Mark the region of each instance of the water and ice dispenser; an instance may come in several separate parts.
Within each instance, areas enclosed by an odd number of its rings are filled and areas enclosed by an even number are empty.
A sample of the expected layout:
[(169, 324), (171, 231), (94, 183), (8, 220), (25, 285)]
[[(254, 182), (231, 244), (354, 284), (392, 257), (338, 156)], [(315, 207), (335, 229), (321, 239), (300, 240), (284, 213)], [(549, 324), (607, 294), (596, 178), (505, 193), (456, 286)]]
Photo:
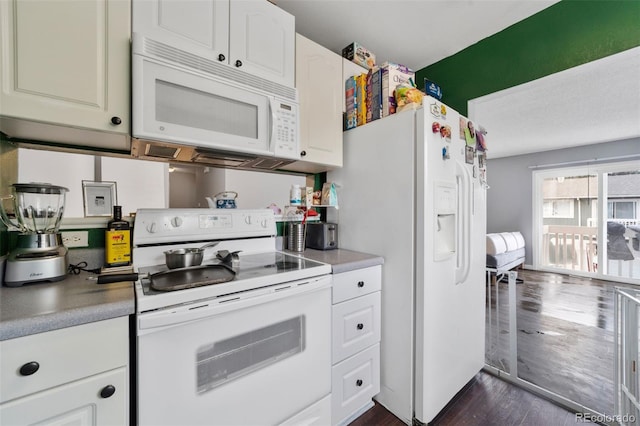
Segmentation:
[(434, 212), (435, 216), (434, 231), (434, 261), (442, 261), (448, 259), (456, 254), (456, 245), (457, 237), (456, 233), (457, 215), (457, 189), (455, 183), (443, 182), (436, 182), (434, 196)]

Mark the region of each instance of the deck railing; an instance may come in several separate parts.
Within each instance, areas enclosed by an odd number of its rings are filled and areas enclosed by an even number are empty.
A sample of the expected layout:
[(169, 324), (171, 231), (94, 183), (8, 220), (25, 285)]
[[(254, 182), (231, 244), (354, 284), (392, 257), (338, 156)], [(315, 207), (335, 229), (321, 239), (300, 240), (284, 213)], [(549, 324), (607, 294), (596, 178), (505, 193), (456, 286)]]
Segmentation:
[(597, 227), (568, 226), (554, 225), (545, 225), (543, 228), (543, 261), (545, 265), (552, 265), (559, 268), (583, 271), (588, 272), (596, 272), (597, 268), (597, 237), (598, 231)]

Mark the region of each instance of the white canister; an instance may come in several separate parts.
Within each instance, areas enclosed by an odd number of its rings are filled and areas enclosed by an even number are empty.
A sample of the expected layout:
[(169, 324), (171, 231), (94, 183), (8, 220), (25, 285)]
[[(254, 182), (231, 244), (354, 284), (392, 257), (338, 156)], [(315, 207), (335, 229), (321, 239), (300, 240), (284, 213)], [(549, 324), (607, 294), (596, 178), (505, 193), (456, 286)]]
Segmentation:
[(302, 202), (301, 199), (301, 190), (300, 185), (295, 184), (291, 186), (290, 195), (290, 205), (295, 206), (300, 206)]

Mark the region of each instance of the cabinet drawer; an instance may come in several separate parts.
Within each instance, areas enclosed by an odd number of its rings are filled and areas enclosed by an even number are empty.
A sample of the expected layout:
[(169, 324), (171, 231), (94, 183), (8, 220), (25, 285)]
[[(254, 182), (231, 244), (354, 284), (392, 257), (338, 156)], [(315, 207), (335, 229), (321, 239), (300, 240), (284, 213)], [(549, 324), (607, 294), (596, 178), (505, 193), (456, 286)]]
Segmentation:
[(377, 291), (381, 290), (381, 265), (365, 268), (333, 275), (333, 290), (332, 303), (338, 303), (360, 296)]
[[(46, 425), (126, 425), (128, 421), (128, 392), (126, 368), (122, 367), (118, 369), (50, 389), (8, 402), (0, 405), (0, 418), (5, 425), (30, 425), (35, 424)], [(112, 394), (106, 393), (102, 397), (101, 392), (107, 392), (109, 386), (114, 390)]]
[(343, 361), (332, 368), (332, 424), (335, 425), (367, 403), (375, 395), (380, 392), (380, 346), (377, 344)]
[(380, 342), (380, 296), (381, 292), (376, 292), (332, 306), (332, 344), (333, 348), (332, 355), (333, 363), (338, 362), (375, 343)]
[[(8, 340), (0, 342), (1, 359), (0, 364), (0, 402), (6, 401), (119, 367), (125, 366), (128, 361), (128, 317), (121, 317)], [(28, 369), (30, 363), (38, 368)]]

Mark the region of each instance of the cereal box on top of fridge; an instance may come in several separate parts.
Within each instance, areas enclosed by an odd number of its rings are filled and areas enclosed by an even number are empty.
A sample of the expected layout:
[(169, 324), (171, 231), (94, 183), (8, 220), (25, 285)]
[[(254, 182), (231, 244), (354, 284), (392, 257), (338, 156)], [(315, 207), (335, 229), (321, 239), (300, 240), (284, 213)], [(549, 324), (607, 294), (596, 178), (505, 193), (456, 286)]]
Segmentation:
[(356, 78), (357, 77), (353, 76), (346, 79), (345, 84), (346, 117), (345, 129), (351, 129), (357, 127), (357, 105), (356, 82)]
[(356, 77), (356, 87), (357, 109), (357, 125), (360, 126), (366, 124), (366, 86), (367, 74), (362, 74)]
[(382, 73), (382, 96), (383, 112), (382, 116), (385, 117), (396, 112), (396, 105), (394, 93), (396, 86), (400, 84), (406, 84), (410, 86), (409, 79), (413, 80), (415, 77), (415, 72), (403, 65), (393, 63), (389, 62), (385, 62), (381, 67)]
[(342, 49), (342, 56), (347, 59), (352, 61), (357, 64), (362, 66), (368, 69), (372, 68), (375, 64), (375, 55), (361, 45), (356, 42), (354, 42)]

